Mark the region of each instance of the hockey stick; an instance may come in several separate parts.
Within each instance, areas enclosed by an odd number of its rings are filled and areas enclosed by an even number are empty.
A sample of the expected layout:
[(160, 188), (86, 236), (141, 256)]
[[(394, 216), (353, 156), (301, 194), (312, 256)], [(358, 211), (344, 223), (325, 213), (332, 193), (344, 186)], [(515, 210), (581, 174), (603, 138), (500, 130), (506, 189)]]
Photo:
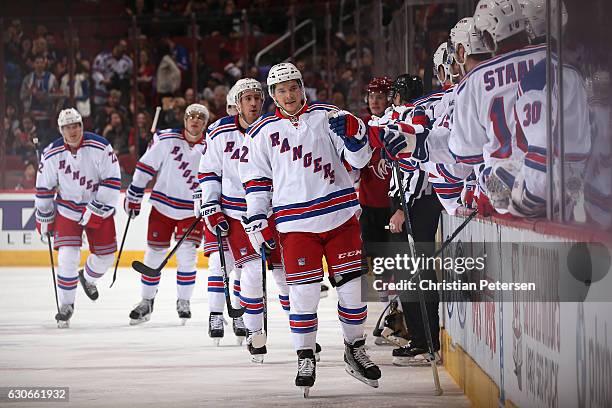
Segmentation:
[[(441, 387), (436, 362), (436, 358), (434, 350), (433, 343), (424, 295), (420, 287), (421, 278), (420, 277), (420, 271), (415, 272), (418, 282), (417, 290), (425, 334), (433, 376), (435, 388), (435, 394), (439, 396), (443, 394), (443, 391)], [(400, 199), (404, 213), (405, 218), (404, 222), (410, 250), (412, 256), (415, 257), (416, 253), (412, 228), (411, 225), (408, 206), (406, 202), (405, 193), (402, 174), (397, 160), (392, 163), (398, 175), (398, 184), (400, 195)]]
[(59, 303), (57, 289), (56, 276), (54, 268), (54, 263), (52, 250), (51, 239), (51, 234), (47, 232), (47, 240), (50, 257), (51, 267), (53, 280), (53, 284), (55, 296), (56, 306), (58, 313), (59, 314), (60, 314)]
[(451, 244), (454, 239), (467, 225), (478, 213), (478, 211), (476, 208), (454, 231), (443, 243), (439, 249), (434, 253), (433, 258), (435, 258), (441, 254), (442, 254), (445, 249)]
[(155, 133), (159, 117), (161, 111), (161, 107), (157, 105), (154, 117), (150, 131), (151, 133)]
[(152, 268), (139, 261), (132, 261), (132, 268), (136, 270), (137, 272), (149, 277), (156, 277), (160, 275), (161, 271), (183, 242), (189, 235), (193, 230), (201, 219), (201, 217), (198, 217), (175, 245), (171, 251), (157, 268)]
[[(59, 315), (60, 313), (59, 302), (58, 298), (56, 277), (53, 256), (51, 240), (51, 234), (47, 232), (47, 239), (48, 247), (50, 258), (52, 275), (54, 292), (57, 311)], [(34, 143), (37, 162), (37, 172), (39, 172), (41, 159), (39, 150), (38, 137), (34, 136), (32, 139), (33, 145)]]
[(267, 276), (266, 249), (265, 244), (262, 244), (261, 251), (262, 278), (263, 298), (263, 331), (261, 334), (253, 335), (251, 342), (252, 346), (256, 348), (260, 348), (266, 345), (267, 339), (267, 282), (266, 280)]
[(224, 292), (228, 314), (232, 319), (240, 317), (244, 314), (245, 308), (236, 309), (232, 307), (229, 286), (229, 278), (227, 270), (223, 247), (222, 232), (221, 228), (217, 227), (216, 235), (221, 267), (223, 278), (224, 288)]
[(110, 287), (111, 289), (116, 280), (116, 276), (118, 267), (126, 238), (130, 223), (130, 222), (132, 218), (131, 218), (128, 213), (128, 218), (126, 226), (124, 232), (121, 244), (117, 258), (113, 274), (112, 282), (111, 283)]

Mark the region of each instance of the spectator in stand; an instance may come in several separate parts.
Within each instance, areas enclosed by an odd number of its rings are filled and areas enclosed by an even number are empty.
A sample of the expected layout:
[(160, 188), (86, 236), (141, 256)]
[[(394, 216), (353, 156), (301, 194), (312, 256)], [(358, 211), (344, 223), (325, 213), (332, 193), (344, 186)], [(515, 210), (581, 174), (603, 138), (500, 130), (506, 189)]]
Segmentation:
[(113, 89), (121, 90), (124, 97), (123, 103), (127, 104), (127, 98), (130, 82), (130, 77), (133, 67), (132, 59), (126, 53), (128, 43), (124, 40), (120, 40), (113, 48), (111, 52), (105, 51), (99, 53), (95, 58), (93, 64), (93, 71), (100, 74), (101, 78), (94, 78), (94, 80), (99, 79), (99, 86), (103, 87), (106, 91)]
[(162, 97), (162, 109), (158, 123), (158, 129), (179, 128), (183, 126), (183, 121), (182, 116), (179, 116), (180, 106), (177, 105), (177, 99), (169, 96)]
[(194, 90), (192, 89), (194, 88), (187, 88), (184, 94), (184, 99), (187, 106), (188, 106), (196, 102), (196, 95)]
[(44, 146), (51, 142), (51, 137), (53, 133), (50, 120), (55, 114), (55, 99), (58, 95), (58, 85), (55, 76), (47, 70), (47, 59), (42, 55), (36, 55), (34, 62), (34, 71), (26, 76), (22, 83), (20, 94), (24, 112), (31, 112), (32, 114), (41, 139), (40, 144)]
[(25, 37), (21, 40), (20, 49), (20, 59), (15, 61), (19, 61), (19, 65), (21, 66), (22, 72), (27, 72), (33, 69), (34, 59), (34, 55), (32, 52), (33, 44), (30, 38)]
[(152, 136), (150, 132), (151, 122), (151, 116), (146, 112), (140, 112), (136, 117), (136, 126), (131, 129), (128, 139), (129, 153), (137, 159), (139, 159), (146, 151), (151, 140)]
[(329, 95), (328, 91), (326, 87), (323, 87), (318, 89), (316, 94), (317, 96), (316, 101), (318, 102), (329, 103)]
[(8, 120), (9, 126), (10, 131), (14, 134), (19, 130), (20, 123), (15, 105), (9, 102), (6, 106), (5, 113), (5, 118)]
[(227, 115), (226, 110), (227, 94), (228, 90), (227, 86), (223, 85), (217, 85), (214, 90), (212, 101), (212, 111), (210, 112), (213, 116), (210, 120), (216, 120)]
[(16, 185), (15, 190), (25, 190), (34, 189), (36, 184), (36, 170), (35, 163), (31, 161), (26, 161), (25, 164), (24, 174), (20, 180)]
[(138, 90), (144, 95), (147, 105), (152, 105), (153, 103), (154, 92), (153, 81), (155, 74), (155, 67), (151, 60), (149, 52), (143, 48), (139, 53), (139, 62), (137, 82), (138, 82)]
[(129, 152), (128, 142), (129, 130), (125, 125), (123, 117), (117, 112), (113, 112), (110, 116), (110, 123), (104, 128), (103, 135), (111, 144), (114, 150), (117, 155), (125, 154)]
[(171, 96), (180, 89), (182, 76), (181, 70), (170, 55), (164, 55), (157, 69), (156, 78), (156, 88), (157, 94), (163, 97), (164, 95)]
[(34, 56), (38, 55), (42, 55), (46, 57), (48, 53), (47, 42), (45, 38), (41, 36), (34, 39), (32, 43), (32, 53)]
[[(36, 127), (34, 118), (31, 113), (24, 113), (22, 120), (22, 126), (16, 134), (15, 141), (15, 153), (21, 156), (24, 160), (34, 154), (35, 154), (35, 146), (33, 142), (34, 139), (39, 137), (38, 131)], [(39, 149), (41, 150), (46, 147), (48, 143), (44, 144), (39, 140)]]
[(6, 153), (10, 155), (16, 154), (15, 149), (16, 140), (15, 133), (11, 128), (11, 120), (5, 115), (3, 125), (4, 131), (5, 149)]
[[(75, 100), (76, 108), (81, 115), (84, 121), (88, 121), (91, 116), (89, 74), (89, 62), (77, 60), (75, 70), (73, 92)], [(69, 84), (70, 80), (70, 76), (67, 72), (61, 79), (60, 88), (63, 94), (66, 98), (64, 107), (73, 106), (70, 102), (70, 88)]]
[(161, 39), (161, 43), (167, 47), (164, 51), (164, 55), (170, 55), (181, 71), (184, 75), (189, 69), (189, 57), (187, 49), (183, 46), (175, 42), (171, 37), (166, 34), (163, 34)]
[(344, 94), (340, 91), (339, 90), (335, 90), (332, 95), (332, 104), (336, 106), (341, 109), (345, 109), (346, 105), (345, 98)]
[(141, 92), (138, 92), (136, 96), (136, 100), (134, 100), (134, 96), (130, 94), (130, 104), (129, 108), (130, 118), (135, 118), (137, 112), (148, 111), (152, 111), (153, 107), (152, 105), (147, 105), (144, 96)]
[(122, 119), (126, 120), (128, 116), (128, 112), (124, 105), (121, 104), (121, 92), (117, 90), (112, 90), (109, 94), (108, 100), (106, 105), (99, 109), (95, 115), (94, 120), (94, 128), (97, 133), (102, 133), (106, 126), (110, 121), (110, 117), (112, 113), (116, 112), (120, 113), (123, 117)]

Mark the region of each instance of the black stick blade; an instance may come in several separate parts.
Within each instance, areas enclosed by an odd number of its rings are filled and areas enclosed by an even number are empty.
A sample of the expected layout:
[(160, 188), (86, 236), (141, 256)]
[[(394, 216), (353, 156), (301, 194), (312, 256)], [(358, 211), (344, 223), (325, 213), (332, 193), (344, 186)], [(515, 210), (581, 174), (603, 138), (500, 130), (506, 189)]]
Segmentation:
[(235, 309), (229, 305), (227, 306), (228, 310), (228, 314), (232, 319), (240, 317), (244, 314), (245, 309), (243, 308)]
[(160, 271), (156, 269), (151, 268), (139, 261), (133, 261), (132, 264), (132, 268), (141, 274), (150, 277), (155, 277), (160, 276)]

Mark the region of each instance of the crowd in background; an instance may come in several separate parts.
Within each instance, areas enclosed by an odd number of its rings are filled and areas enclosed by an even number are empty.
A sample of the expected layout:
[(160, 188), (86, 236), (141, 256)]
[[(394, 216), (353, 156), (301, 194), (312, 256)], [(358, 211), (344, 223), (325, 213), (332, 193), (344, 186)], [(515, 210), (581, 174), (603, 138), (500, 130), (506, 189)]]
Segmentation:
[[(51, 31), (44, 23), (17, 18), (7, 20), (3, 34), (6, 106), (4, 124), (5, 154), (11, 157), (9, 170), (23, 171), (27, 163), (35, 161), (35, 147), (33, 141), (38, 139), (39, 151), (59, 136), (55, 122), (58, 111), (70, 105), (71, 95), (84, 120), (85, 129), (103, 136), (111, 142), (121, 161), (125, 185), (135, 162), (144, 152), (151, 137), (150, 129), (156, 106), (162, 107), (157, 129), (181, 127), (184, 108), (195, 101), (206, 105), (211, 113), (211, 122), (225, 115), (226, 96), (230, 87), (241, 77), (252, 77), (264, 82), (269, 67), (286, 56), (287, 49), (273, 50), (258, 67), (249, 65), (243, 50), (241, 10), (247, 10), (251, 35), (276, 38), (287, 30), (289, 7), (286, 2), (263, 0), (249, 2), (229, 0), (160, 2), (136, 0), (122, 4), (124, 17), (135, 17), (140, 30), (137, 49), (126, 30), (103, 49), (88, 49), (82, 46), (77, 32), (70, 50), (64, 33)], [(364, 111), (363, 88), (372, 76), (374, 64), (372, 44), (362, 37), (360, 65), (355, 60), (357, 39), (352, 27), (338, 28), (332, 38), (332, 78), (327, 78), (325, 53), (320, 52), (315, 59), (307, 52), (294, 61), (304, 75), (308, 99), (332, 103), (342, 108)], [(192, 13), (198, 18), (204, 18), (199, 31), (199, 54), (196, 62), (189, 48), (189, 17)], [(6, 187), (13, 188), (21, 184), (19, 179), (9, 177)], [(192, 87), (193, 63), (197, 68), (197, 90)], [(70, 57), (74, 62), (73, 80), (70, 84)], [(265, 108), (271, 110), (271, 101), (268, 97)], [(299, 20), (310, 16), (300, 11)], [(324, 9), (309, 12), (321, 14)]]

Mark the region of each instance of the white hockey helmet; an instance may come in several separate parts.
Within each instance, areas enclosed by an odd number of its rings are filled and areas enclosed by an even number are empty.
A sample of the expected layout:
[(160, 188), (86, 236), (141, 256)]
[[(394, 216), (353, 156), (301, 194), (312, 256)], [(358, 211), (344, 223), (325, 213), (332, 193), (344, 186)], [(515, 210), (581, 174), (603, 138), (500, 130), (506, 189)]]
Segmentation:
[(235, 95), (236, 83), (228, 92), (226, 98), (226, 111), (228, 115), (234, 115), (236, 114), (236, 110)]
[(251, 90), (255, 91), (261, 94), (262, 99), (264, 98), (264, 94), (262, 85), (259, 81), (251, 78), (244, 78), (239, 80), (238, 80), (232, 89), (234, 91), (233, 95), (234, 99), (234, 105), (237, 106), (241, 96), (245, 92)]
[(476, 7), (474, 18), (475, 28), (483, 33), (488, 32), (493, 40), (494, 44), (487, 44), (491, 52), (496, 51), (499, 42), (508, 38), (525, 30), (525, 18), (522, 13), (518, 0), (480, 0)]
[(267, 77), (267, 86), (272, 90), (274, 85), (287, 81), (292, 80), (297, 80), (303, 88), (303, 82), (302, 75), (298, 69), (291, 63), (280, 63), (271, 67)]
[(450, 40), (453, 53), (456, 53), (459, 44), (463, 45), (465, 52), (465, 57), (474, 54), (479, 54), (490, 53), (483, 40), (480, 32), (475, 28), (475, 22), (473, 17), (466, 17), (457, 22), (450, 32)]
[(205, 106), (201, 104), (195, 103), (190, 105), (186, 108), (184, 116), (185, 116), (185, 120), (189, 115), (203, 115), (204, 117), (204, 122), (208, 124), (209, 116), (210, 118), (209, 112), (206, 106)]
[(64, 126), (72, 124), (78, 123), (83, 126), (82, 116), (80, 114), (75, 108), (69, 108), (65, 109), (59, 112), (57, 123), (60, 130)]
[(546, 0), (519, 0), (519, 2), (521, 9), (526, 21), (526, 30), (531, 40), (545, 36), (546, 32)]
[[(447, 59), (448, 51), (447, 42), (442, 42), (439, 46), (433, 55), (434, 73), (440, 82), (440, 83), (444, 83), (449, 77), (450, 73), (450, 68), (448, 64), (448, 57)], [(443, 68), (445, 77), (440, 79), (439, 68), (441, 65)]]
[(303, 97), (302, 105), (298, 111), (299, 113), (306, 104), (306, 95), (302, 75), (298, 69), (291, 63), (280, 63), (271, 67), (267, 77), (267, 84), (269, 93), (276, 106), (289, 116), (295, 116), (290, 114), (284, 110), (274, 97), (274, 87), (280, 83), (292, 80), (296, 80), (302, 90), (302, 99)]

